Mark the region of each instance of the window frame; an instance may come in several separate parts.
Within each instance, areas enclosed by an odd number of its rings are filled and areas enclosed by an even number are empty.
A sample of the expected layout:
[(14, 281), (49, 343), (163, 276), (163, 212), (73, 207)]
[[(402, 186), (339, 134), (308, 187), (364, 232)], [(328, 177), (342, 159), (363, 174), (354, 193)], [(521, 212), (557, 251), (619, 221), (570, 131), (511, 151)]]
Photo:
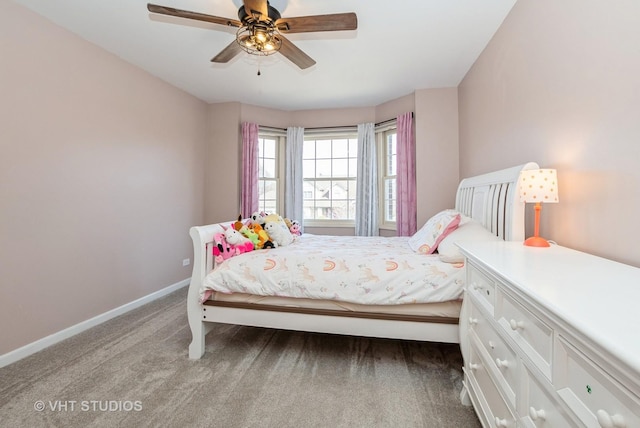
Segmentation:
[(390, 230), (397, 230), (397, 225), (396, 221), (390, 221), (386, 220), (386, 212), (387, 202), (385, 188), (385, 183), (387, 179), (392, 177), (396, 179), (396, 205), (397, 203), (397, 164), (395, 169), (396, 175), (391, 176), (386, 174), (388, 170), (387, 165), (388, 156), (387, 147), (387, 137), (392, 134), (396, 134), (396, 161), (397, 159), (397, 126), (395, 120), (394, 122), (376, 129), (376, 139), (378, 150), (378, 206), (378, 217), (379, 229)]
[[(275, 204), (277, 213), (282, 213), (284, 206), (284, 193), (286, 189), (284, 189), (285, 164), (284, 155), (286, 135), (281, 131), (263, 127), (259, 127), (258, 137), (260, 145), (260, 140), (269, 139), (275, 140), (276, 147), (275, 150), (275, 178), (260, 176), (258, 176), (258, 185), (260, 186), (261, 181), (266, 180), (275, 181), (276, 185), (276, 202)], [(258, 210), (262, 211), (264, 206), (263, 201), (259, 195), (258, 206)], [(259, 162), (262, 162), (263, 157), (261, 157), (259, 152)]]
[[(357, 127), (346, 127), (329, 130), (324, 129), (305, 129), (304, 138), (305, 142), (309, 140), (336, 140), (340, 139), (349, 140), (355, 140), (356, 144), (356, 150), (357, 152)], [(307, 227), (332, 228), (351, 228), (355, 227), (355, 217), (353, 220), (345, 219), (311, 219), (303, 218), (304, 226)], [(354, 181), (356, 190), (358, 185), (357, 172), (357, 165), (356, 168), (356, 177), (326, 177), (327, 182), (331, 180)], [(303, 173), (303, 183), (314, 181), (319, 181), (316, 179), (309, 179), (305, 178)], [(357, 202), (357, 198), (354, 194), (354, 217), (355, 215), (355, 205)], [(356, 166), (357, 162), (358, 154), (356, 153)], [(305, 200), (303, 196), (303, 207)], [(333, 160), (333, 154), (331, 159)]]

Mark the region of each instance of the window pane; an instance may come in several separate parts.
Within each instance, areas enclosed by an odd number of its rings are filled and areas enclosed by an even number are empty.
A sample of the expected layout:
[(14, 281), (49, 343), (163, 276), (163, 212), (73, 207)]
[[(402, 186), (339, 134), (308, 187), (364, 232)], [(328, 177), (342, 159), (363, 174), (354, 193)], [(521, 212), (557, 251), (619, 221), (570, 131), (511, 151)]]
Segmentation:
[(316, 155), (315, 154), (315, 141), (313, 140), (305, 140), (303, 143), (303, 159), (315, 159)]
[(316, 171), (315, 160), (303, 160), (303, 178), (315, 178), (316, 174)]
[(263, 171), (261, 175), (262, 177), (269, 178), (275, 178), (276, 176), (276, 163), (275, 159), (264, 159)]
[(279, 194), (278, 189), (278, 150), (279, 138), (267, 137), (260, 136), (258, 142), (259, 153), (258, 166), (258, 189), (259, 187), (258, 202), (259, 210), (270, 212), (277, 212)]
[(273, 139), (264, 139), (264, 141), (263, 156), (266, 157), (270, 158), (275, 159), (276, 155), (276, 141)]
[(352, 158), (348, 160), (349, 164), (349, 177), (357, 177), (357, 160), (356, 158)]
[(316, 159), (330, 159), (332, 156), (331, 148), (332, 148), (331, 140), (316, 140), (316, 153), (315, 155)]
[(357, 157), (357, 151), (358, 153), (357, 146), (357, 138), (352, 138), (350, 139), (349, 140), (349, 156), (354, 158)]
[(335, 159), (333, 162), (333, 177), (348, 177), (349, 175), (349, 160), (347, 159)]
[(394, 222), (396, 219), (396, 178), (385, 180), (385, 221), (389, 221)]
[(316, 163), (316, 177), (331, 177), (332, 175), (332, 162), (329, 158), (325, 160), (317, 160)]
[(349, 143), (347, 139), (341, 139), (339, 140), (333, 140), (333, 158), (345, 158), (349, 156)]
[(396, 132), (387, 136), (386, 158), (387, 164), (387, 171), (386, 175), (396, 175)]

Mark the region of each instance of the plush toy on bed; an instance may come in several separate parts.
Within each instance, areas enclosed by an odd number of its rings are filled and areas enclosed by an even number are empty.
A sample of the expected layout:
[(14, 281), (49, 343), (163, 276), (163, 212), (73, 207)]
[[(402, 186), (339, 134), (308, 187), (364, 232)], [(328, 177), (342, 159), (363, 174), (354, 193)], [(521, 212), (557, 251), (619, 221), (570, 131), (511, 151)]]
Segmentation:
[(259, 235), (251, 228), (245, 225), (243, 225), (240, 229), (239, 231), (241, 234), (252, 242), (254, 249), (257, 249), (260, 239), (259, 240)]
[(213, 244), (214, 242), (213, 251), (214, 259), (216, 263), (220, 263), (230, 258), (235, 255), (235, 253), (227, 241), (223, 233), (216, 233), (213, 237)]
[(250, 220), (251, 226), (253, 226), (257, 224), (261, 226), (263, 226), (265, 222), (264, 218), (266, 217), (266, 213), (262, 212), (254, 212), (251, 216), (249, 220)]
[(242, 221), (242, 217), (241, 213), (238, 217), (238, 220), (233, 223), (233, 228), (238, 231), (240, 231), (243, 226), (245, 226), (245, 225)]
[(293, 241), (293, 236), (288, 229), (281, 227), (284, 222), (274, 221), (266, 221), (264, 228), (271, 238), (273, 242), (280, 246), (285, 246), (290, 245)]
[(224, 235), (227, 242), (231, 247), (232, 251), (237, 255), (254, 250), (254, 245), (249, 239), (244, 236), (238, 231), (233, 228), (233, 227), (225, 228)]
[(291, 222), (290, 230), (289, 228), (291, 234), (295, 236), (301, 236), (301, 230), (299, 222), (296, 220), (295, 220)]
[(254, 224), (252, 227), (254, 232), (257, 234), (259, 239), (258, 244), (255, 249), (277, 248), (277, 244), (273, 241), (268, 234), (262, 227), (260, 224)]

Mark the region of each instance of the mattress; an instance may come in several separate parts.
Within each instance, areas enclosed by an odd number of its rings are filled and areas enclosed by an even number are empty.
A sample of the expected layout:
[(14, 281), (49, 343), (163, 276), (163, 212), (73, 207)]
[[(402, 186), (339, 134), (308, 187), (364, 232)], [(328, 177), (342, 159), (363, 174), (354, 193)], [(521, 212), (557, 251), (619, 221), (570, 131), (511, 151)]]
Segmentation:
[(239, 293), (257, 296), (288, 297), (367, 305), (401, 305), (455, 301), (462, 298), (465, 274), (462, 264), (443, 263), (437, 255), (426, 255), (415, 252), (408, 245), (409, 237), (366, 237), (311, 235), (305, 234), (287, 246), (244, 253), (226, 260), (219, 264), (205, 278), (200, 289), (200, 302), (206, 301), (213, 292), (229, 294)]

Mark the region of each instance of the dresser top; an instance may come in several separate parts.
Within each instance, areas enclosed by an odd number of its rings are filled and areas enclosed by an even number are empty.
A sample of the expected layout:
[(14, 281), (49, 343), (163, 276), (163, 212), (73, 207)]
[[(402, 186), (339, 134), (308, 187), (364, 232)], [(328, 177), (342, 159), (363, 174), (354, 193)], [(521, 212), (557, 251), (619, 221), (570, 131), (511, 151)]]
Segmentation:
[(483, 267), (513, 286), (515, 290), (544, 310), (579, 332), (606, 352), (616, 357), (638, 375), (640, 371), (640, 269), (592, 255), (555, 245), (547, 248), (528, 247), (519, 242), (460, 242), (461, 251)]

